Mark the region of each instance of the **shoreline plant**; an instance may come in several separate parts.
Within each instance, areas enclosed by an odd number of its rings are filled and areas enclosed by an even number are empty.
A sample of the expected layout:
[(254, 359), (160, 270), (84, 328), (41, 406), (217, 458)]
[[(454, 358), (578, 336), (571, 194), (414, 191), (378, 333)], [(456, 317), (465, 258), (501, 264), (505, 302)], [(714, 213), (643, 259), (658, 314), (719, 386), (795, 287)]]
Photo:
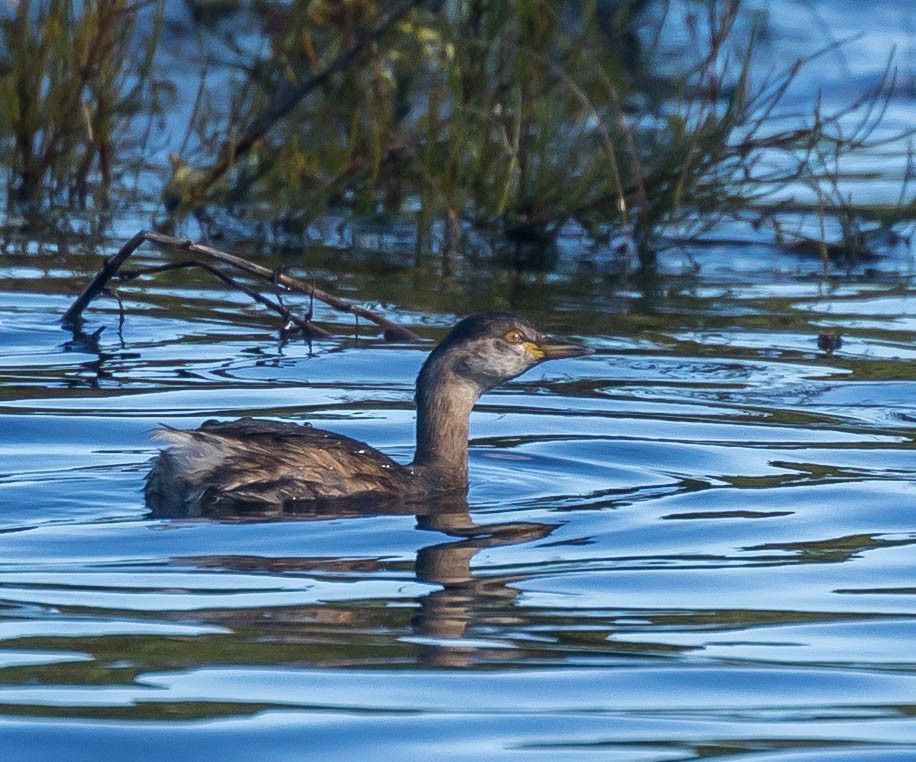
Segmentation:
[[(31, 217), (46, 215), (55, 208), (106, 211), (112, 191), (129, 169), (125, 154), (130, 150), (137, 118), (150, 118), (155, 112), (157, 82), (154, 77), (154, 59), (164, 7), (164, 0), (136, 3), (126, 0), (20, 0), (0, 17), (0, 49), (5, 66), (0, 71), (0, 156), (7, 175), (6, 212)], [(150, 15), (146, 38), (139, 41), (135, 24), (141, 11)]]
[[(198, 63), (210, 72), (220, 62), (224, 98), (216, 98), (203, 74), (190, 128), (162, 194), (168, 216), (227, 217), (266, 237), (297, 236), (331, 209), (353, 219), (391, 220), (407, 213), (417, 221), (417, 248), (431, 248), (431, 231), (439, 231), (436, 249), (460, 252), (468, 229), (489, 237), (549, 244), (564, 224), (575, 223), (594, 243), (612, 242), (646, 274), (656, 270), (658, 253), (673, 241), (696, 239), (729, 218), (771, 229), (777, 245), (815, 244), (820, 256), (854, 259), (873, 254), (869, 231), (914, 223), (916, 204), (908, 190), (913, 160), (907, 159), (899, 201), (879, 209), (854, 203), (844, 188), (843, 161), (886, 141), (903, 142), (907, 136), (874, 137), (896, 86), (891, 67), (871, 94), (828, 114), (818, 100), (808, 114), (789, 114), (784, 101), (800, 70), (824, 51), (758, 80), (760, 40), (766, 21), (752, 18), (739, 0), (676, 4), (667, 0), (599, 0), (576, 2), (465, 0), (453, 3), (413, 0), (393, 4), (366, 0), (295, 0), (285, 5), (261, 3), (199, 22), (205, 52)], [(43, 94), (28, 104), (19, 97), (19, 119), (0, 119), (0, 136), (9, 149), (8, 209), (23, 203), (40, 208), (40, 197), (85, 207), (91, 188), (103, 199), (117, 168), (116, 136), (160, 76), (153, 64), (158, 35), (146, 40), (146, 53), (136, 61), (129, 56), (130, 23), (104, 37), (100, 24), (103, 12), (127, 20), (137, 9), (121, 0), (92, 0), (79, 15), (70, 0), (41, 0), (39, 12), (19, 9), (3, 30), (8, 56), (40, 59), (47, 83), (26, 80), (23, 63), (0, 78), (0, 87)], [(842, 233), (834, 243), (789, 227), (788, 216), (835, 219)], [(74, 32), (54, 46), (52, 14), (74, 21)], [(60, 118), (67, 103), (89, 115), (69, 122)], [(667, 42), (678, 24), (684, 38), (676, 50)], [(80, 58), (81, 45), (94, 39), (93, 58)]]

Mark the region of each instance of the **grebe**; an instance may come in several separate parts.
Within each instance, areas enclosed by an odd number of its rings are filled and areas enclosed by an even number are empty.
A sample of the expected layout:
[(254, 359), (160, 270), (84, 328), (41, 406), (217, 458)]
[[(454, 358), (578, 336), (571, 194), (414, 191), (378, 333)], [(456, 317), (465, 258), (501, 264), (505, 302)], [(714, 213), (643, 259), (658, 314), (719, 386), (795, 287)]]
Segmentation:
[(148, 507), (158, 516), (194, 516), (246, 510), (292, 512), (306, 504), (344, 501), (371, 504), (415, 501), (434, 494), (465, 494), (468, 487), (468, 440), (470, 412), (480, 395), (543, 361), (591, 354), (591, 349), (576, 344), (552, 343), (525, 318), (506, 312), (487, 312), (473, 315), (457, 323), (424, 362), (416, 381), (416, 452), (412, 463), (406, 467), (360, 441), (305, 425), (247, 418), (229, 422), (207, 421), (197, 430), (159, 429), (154, 436), (170, 442), (170, 446), (159, 454), (148, 477), (145, 492)]

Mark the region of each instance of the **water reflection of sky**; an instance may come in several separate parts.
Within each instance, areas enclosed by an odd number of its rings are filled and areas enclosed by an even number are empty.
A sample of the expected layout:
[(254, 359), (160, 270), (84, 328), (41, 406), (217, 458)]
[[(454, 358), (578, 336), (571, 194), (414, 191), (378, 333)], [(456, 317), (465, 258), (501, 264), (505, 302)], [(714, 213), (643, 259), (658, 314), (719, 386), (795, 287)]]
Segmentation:
[[(599, 351), (589, 357), (546, 365), (484, 398), (472, 419), (470, 512), (464, 517), (404, 514), (303, 516), (294, 521), (158, 520), (145, 514), (140, 489), (154, 447), (146, 437), (155, 424), (195, 425), (205, 418), (252, 414), (314, 422), (374, 443), (408, 461), (414, 432), (410, 384), (426, 348), (341, 339), (281, 347), (264, 316), (241, 314), (242, 331), (230, 331), (223, 316), (238, 306), (217, 291), (205, 294), (214, 314), (144, 309), (144, 292), (132, 295), (120, 335), (111, 303), (90, 309), (88, 331), (105, 326), (97, 341), (70, 347), (54, 320), (68, 300), (41, 294), (51, 280), (27, 277), (40, 296), (0, 292), (0, 329), (9, 341), (0, 365), (0, 642), (0, 666), (7, 677), (0, 701), (27, 717), (4, 719), (1, 746), (11, 744), (44, 713), (63, 711), (68, 721), (42, 720), (41, 753), (54, 753), (75, 738), (153, 759), (143, 749), (156, 737), (187, 755), (204, 729), (228, 760), (255, 740), (329, 758), (350, 758), (387, 737), (400, 757), (454, 742), (457, 758), (481, 758), (518, 745), (626, 751), (638, 742), (641, 758), (662, 760), (692, 737), (705, 747), (715, 739), (790, 749), (815, 729), (832, 743), (855, 737), (864, 744), (909, 743), (911, 729), (892, 706), (916, 701), (906, 640), (912, 634), (913, 454), (913, 393), (905, 352), (894, 361), (881, 350), (900, 344), (910, 305), (895, 284), (854, 276), (828, 285), (773, 272), (768, 261), (748, 261), (690, 286), (674, 281), (665, 299), (644, 301), (632, 288), (616, 294), (629, 311), (567, 311), (564, 324)], [(849, 347), (826, 359), (815, 346), (824, 322), (846, 333)], [(555, 277), (539, 294), (547, 320), (552, 298), (577, 305)], [(483, 535), (468, 535), (466, 520), (481, 525)]]

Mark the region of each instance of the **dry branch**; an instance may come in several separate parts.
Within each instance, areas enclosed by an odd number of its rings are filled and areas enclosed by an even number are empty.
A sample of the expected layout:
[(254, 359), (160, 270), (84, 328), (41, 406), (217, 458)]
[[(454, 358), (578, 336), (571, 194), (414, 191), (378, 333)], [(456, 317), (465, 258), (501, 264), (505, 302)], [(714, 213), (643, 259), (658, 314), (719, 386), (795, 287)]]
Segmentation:
[(216, 267), (207, 263), (196, 260), (187, 260), (154, 267), (128, 271), (123, 269), (119, 270), (115, 276), (121, 282), (126, 282), (143, 276), (180, 269), (198, 268), (204, 270), (233, 288), (241, 291), (260, 304), (277, 313), (286, 320), (288, 326), (295, 326), (306, 336), (310, 338), (329, 338), (331, 334), (311, 322), (311, 310), (307, 318), (302, 318), (286, 308), (279, 299), (275, 301), (224, 273)]
[(335, 309), (367, 320), (382, 328), (385, 339), (391, 341), (413, 341), (419, 338), (412, 332), (371, 311), (348, 302), (292, 276), (272, 270), (211, 246), (151, 231), (143, 230), (134, 235), (114, 256), (104, 262), (100, 269), (66, 312), (61, 321), (64, 326), (70, 328), (78, 327), (84, 311), (92, 301), (102, 293), (111, 279), (117, 277), (128, 279), (166, 269), (197, 266), (210, 272), (226, 283), (243, 291), (260, 303), (281, 314), (288, 320), (315, 336), (323, 331), (311, 325), (310, 321), (296, 317), (278, 301), (274, 302), (221, 272), (210, 263), (192, 260), (143, 271), (122, 271), (121, 266), (146, 241), (171, 249), (185, 252), (235, 268), (293, 292), (304, 294)]

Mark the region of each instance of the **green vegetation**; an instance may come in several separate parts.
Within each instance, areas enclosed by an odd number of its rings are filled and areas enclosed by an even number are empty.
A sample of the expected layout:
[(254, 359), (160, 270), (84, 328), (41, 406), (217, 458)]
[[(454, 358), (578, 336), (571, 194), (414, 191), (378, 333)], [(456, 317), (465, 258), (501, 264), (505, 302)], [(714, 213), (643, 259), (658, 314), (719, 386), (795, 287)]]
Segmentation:
[(152, 64), (157, 41), (155, 33), (138, 47), (132, 31), (139, 7), (124, 0), (91, 0), (82, 4), (69, 0), (22, 0), (0, 25), (4, 67), (0, 73), (0, 147), (4, 166), (8, 168), (7, 209), (29, 214), (61, 203), (69, 208), (104, 207), (113, 184), (123, 174), (128, 120), (151, 112)]
[[(868, 231), (914, 220), (916, 205), (907, 192), (908, 166), (898, 205), (879, 209), (856, 207), (841, 189), (843, 157), (866, 148), (894, 87), (891, 70), (876, 93), (831, 115), (817, 105), (790, 120), (779, 114), (785, 94), (804, 63), (797, 60), (765, 81), (753, 81), (756, 40), (766, 21), (749, 24), (738, 0), (675, 4), (645, 0), (403, 2), (294, 0), (288, 4), (259, 3), (247, 10), (209, 3), (194, 6), (210, 59), (222, 61), (218, 94), (203, 73), (185, 148), (175, 153), (162, 199), (172, 217), (224, 210), (267, 234), (297, 234), (330, 210), (385, 221), (408, 212), (418, 220), (418, 247), (425, 248), (435, 228), (442, 250), (460, 250), (462, 236), (470, 227), (495, 238), (542, 242), (552, 240), (561, 224), (573, 220), (595, 241), (609, 241), (634, 255), (643, 271), (653, 271), (662, 242), (695, 237), (726, 217), (772, 228), (777, 242), (809, 249), (824, 258), (869, 256)], [(143, 114), (143, 94), (153, 92), (154, 33), (139, 58), (129, 55), (135, 7), (118, 0), (94, 0), (77, 13), (70, 0), (40, 0), (40, 12), (25, 2), (3, 28), (10, 67), (0, 78), (8, 111), (0, 116), (0, 132), (11, 169), (10, 200), (35, 206), (42, 197), (85, 205), (91, 176), (103, 197), (123, 157), (115, 151), (128, 135), (124, 119)], [(833, 242), (788, 234), (779, 215), (791, 210), (822, 216), (839, 223), (843, 234)], [(674, 65), (661, 42), (676, 23), (687, 30), (686, 55)], [(794, 208), (785, 187), (807, 188), (815, 201)], [(857, 127), (842, 130), (859, 113)]]

